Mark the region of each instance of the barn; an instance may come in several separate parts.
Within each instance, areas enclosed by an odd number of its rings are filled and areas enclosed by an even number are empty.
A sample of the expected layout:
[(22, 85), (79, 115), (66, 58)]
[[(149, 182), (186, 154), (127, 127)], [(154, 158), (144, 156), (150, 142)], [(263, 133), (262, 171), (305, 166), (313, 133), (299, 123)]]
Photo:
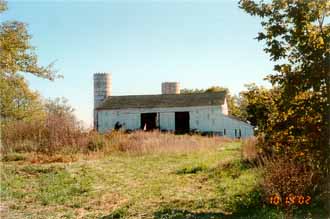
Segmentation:
[(212, 133), (217, 135), (240, 138), (248, 137), (253, 135), (253, 126), (232, 116), (228, 115), (228, 110), (225, 92), (203, 93), (180, 94), (179, 83), (175, 82), (166, 82), (162, 83), (162, 94), (152, 95), (138, 95), (116, 96), (111, 96), (111, 74), (102, 73), (94, 74), (94, 126), (98, 131), (103, 133), (114, 129), (120, 127), (125, 130), (149, 130), (158, 129), (164, 131), (174, 131), (178, 133), (184, 133), (193, 131), (205, 133)]

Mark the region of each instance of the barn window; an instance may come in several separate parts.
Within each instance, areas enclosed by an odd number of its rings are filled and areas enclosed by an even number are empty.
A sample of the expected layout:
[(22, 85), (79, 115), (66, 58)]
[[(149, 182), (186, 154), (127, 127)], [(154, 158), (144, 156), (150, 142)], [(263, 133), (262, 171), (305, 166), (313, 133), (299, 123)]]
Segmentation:
[(226, 129), (224, 129), (223, 134), (224, 135), (226, 135)]
[(237, 129), (235, 129), (235, 137), (237, 137)]

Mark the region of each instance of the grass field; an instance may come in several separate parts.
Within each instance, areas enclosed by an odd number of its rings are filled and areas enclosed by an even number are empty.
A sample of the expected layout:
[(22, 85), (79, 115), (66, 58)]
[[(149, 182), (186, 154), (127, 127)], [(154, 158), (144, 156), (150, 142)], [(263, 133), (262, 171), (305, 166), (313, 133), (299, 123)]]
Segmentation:
[(240, 163), (240, 142), (229, 142), (207, 150), (190, 151), (185, 153), (160, 153), (141, 155), (115, 154), (96, 160), (82, 160), (70, 163), (33, 164), (22, 161), (2, 162), (1, 183), (1, 214), (3, 218), (157, 218), (227, 218), (245, 214), (239, 210), (255, 201), (253, 195), (260, 177), (260, 170), (244, 168)]
[[(36, 151), (16, 152), (7, 153), (2, 157), (0, 191), (1, 200), (0, 207), (0, 218), (101, 218), (105, 219), (118, 218), (192, 219), (223, 218), (281, 218), (284, 214), (276, 208), (266, 205), (261, 197), (260, 186), (263, 168), (251, 167), (241, 160), (242, 154), (247, 155), (255, 153), (245, 145), (241, 151), (241, 142), (222, 138), (182, 135), (164, 134), (157, 132), (150, 133), (136, 132), (131, 134), (116, 133), (108, 138), (102, 140), (96, 139), (95, 147), (91, 147), (92, 151), (85, 150), (70, 150), (69, 146), (64, 147), (55, 154), (43, 154)], [(110, 141), (106, 145), (103, 141)]]

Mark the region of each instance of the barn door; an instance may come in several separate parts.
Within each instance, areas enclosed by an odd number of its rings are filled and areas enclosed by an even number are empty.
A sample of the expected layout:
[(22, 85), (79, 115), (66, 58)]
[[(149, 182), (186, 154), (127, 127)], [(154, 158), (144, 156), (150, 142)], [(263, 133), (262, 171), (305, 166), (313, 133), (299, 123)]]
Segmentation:
[(141, 128), (142, 130), (146, 129), (147, 131), (152, 130), (157, 128), (157, 113), (142, 113), (141, 116)]
[(189, 112), (175, 112), (175, 131), (178, 133), (185, 133), (190, 131), (190, 127), (189, 122), (190, 119)]

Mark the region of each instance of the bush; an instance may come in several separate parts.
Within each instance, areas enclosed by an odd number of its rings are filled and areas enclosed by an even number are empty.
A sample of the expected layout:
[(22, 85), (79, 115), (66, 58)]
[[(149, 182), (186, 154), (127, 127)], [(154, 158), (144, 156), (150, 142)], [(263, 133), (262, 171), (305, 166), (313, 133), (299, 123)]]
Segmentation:
[(309, 195), (313, 200), (314, 203), (317, 195), (316, 188), (317, 182), (320, 176), (320, 172), (316, 170), (312, 169), (312, 167), (306, 163), (288, 158), (289, 157), (278, 157), (272, 161), (268, 161), (265, 166), (264, 177), (261, 187), (263, 192), (264, 202), (270, 204), (270, 198), (276, 196), (280, 199), (278, 204), (272, 204), (277, 206), (285, 211), (287, 215), (292, 215), (295, 208), (300, 207), (309, 207), (310, 204), (298, 204), (298, 197), (304, 197), (304, 199)]

